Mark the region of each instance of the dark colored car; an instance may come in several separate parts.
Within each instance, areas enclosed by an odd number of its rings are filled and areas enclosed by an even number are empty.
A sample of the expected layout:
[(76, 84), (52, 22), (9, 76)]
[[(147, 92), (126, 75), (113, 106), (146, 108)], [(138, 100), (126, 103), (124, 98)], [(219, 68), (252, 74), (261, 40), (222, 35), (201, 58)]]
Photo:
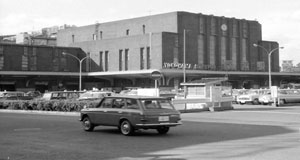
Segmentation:
[(169, 130), (170, 127), (173, 127), (181, 124), (180, 112), (175, 109), (168, 98), (160, 97), (133, 96), (127, 95), (120, 95), (116, 96), (104, 97), (100, 102), (95, 108), (86, 108), (81, 110), (80, 119), (82, 122), (83, 127), (85, 131), (93, 131), (94, 127), (101, 125), (106, 126), (116, 126), (120, 130), (123, 135), (132, 135), (136, 130), (141, 129), (156, 129), (159, 134), (166, 134)]

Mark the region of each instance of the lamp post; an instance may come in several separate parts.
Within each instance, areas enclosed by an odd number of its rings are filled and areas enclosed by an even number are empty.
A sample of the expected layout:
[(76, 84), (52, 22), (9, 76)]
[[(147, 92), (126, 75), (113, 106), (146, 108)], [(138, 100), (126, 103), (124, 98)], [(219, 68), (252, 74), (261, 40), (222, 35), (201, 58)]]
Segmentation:
[[(186, 83), (186, 32), (190, 31), (185, 29), (183, 31), (183, 83)], [(186, 100), (186, 95), (187, 89), (186, 85), (184, 85), (184, 97)]]
[(263, 49), (268, 55), (268, 64), (269, 68), (268, 66), (269, 82), (269, 88), (270, 90), (272, 85), (271, 74), (271, 56), (273, 52), (274, 54), (274, 51), (285, 48), (283, 47), (278, 47), (271, 50), (267, 50), (266, 48), (262, 46), (257, 44), (253, 44), (254, 47), (259, 47)]
[(64, 52), (61, 53), (64, 55), (68, 55), (76, 59), (77, 61), (78, 59), (79, 65), (79, 91), (81, 91), (82, 81), (82, 63), (86, 58), (87, 60), (88, 56), (84, 57), (85, 58), (80, 59), (77, 57), (71, 54)]

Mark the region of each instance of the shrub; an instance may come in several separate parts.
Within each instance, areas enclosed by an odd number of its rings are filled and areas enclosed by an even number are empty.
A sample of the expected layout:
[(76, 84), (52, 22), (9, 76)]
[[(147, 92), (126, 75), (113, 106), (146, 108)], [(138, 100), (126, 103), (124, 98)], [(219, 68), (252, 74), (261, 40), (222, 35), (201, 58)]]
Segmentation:
[(50, 111), (54, 111), (73, 112), (78, 112), (85, 107), (90, 108), (96, 105), (99, 101), (99, 100), (90, 101), (86, 101), (66, 100), (55, 100), (47, 101), (29, 100), (0, 100), (0, 109), (9, 109), (20, 110), (18, 109), (27, 110), (33, 110)]

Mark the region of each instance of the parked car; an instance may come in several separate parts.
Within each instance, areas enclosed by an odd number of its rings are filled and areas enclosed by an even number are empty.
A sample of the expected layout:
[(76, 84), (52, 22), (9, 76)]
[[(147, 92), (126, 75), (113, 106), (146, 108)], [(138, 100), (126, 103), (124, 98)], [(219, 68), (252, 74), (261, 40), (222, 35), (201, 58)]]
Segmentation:
[(259, 96), (264, 94), (270, 91), (267, 89), (251, 89), (247, 90), (248, 91), (242, 93), (242, 94), (237, 96), (237, 103), (242, 104), (250, 103), (255, 105), (260, 104), (259, 100)]
[(273, 103), (273, 98), (271, 96), (271, 92), (266, 92), (266, 93), (259, 96), (259, 103), (262, 104), (266, 105), (267, 104)]
[(88, 91), (86, 92), (81, 94), (77, 100), (81, 101), (84, 100), (100, 100), (104, 97), (106, 96), (110, 96), (114, 93), (113, 92), (105, 91)]
[[(288, 103), (300, 103), (300, 90), (298, 89), (279, 89), (277, 95), (276, 102), (277, 106), (279, 102), (279, 106), (280, 105)], [(270, 91), (268, 94), (262, 95), (260, 96), (259, 101), (264, 104), (269, 104), (274, 102), (274, 100), (271, 96), (271, 95)]]
[(231, 102), (235, 103), (239, 103), (237, 101), (237, 97), (240, 95), (246, 94), (245, 93), (249, 90), (243, 89), (232, 89), (232, 94), (231, 92), (233, 99), (234, 100)]
[(79, 98), (80, 94), (85, 93), (81, 91), (51, 91), (53, 92), (48, 92), (44, 93), (42, 97), (38, 100), (59, 100), (70, 99), (77, 100), (75, 99)]
[(0, 99), (3, 100), (29, 100), (33, 99), (33, 97), (26, 95), (25, 92), (17, 91), (1, 91), (0, 94)]
[(300, 103), (300, 90), (298, 89), (280, 89), (282, 90), (278, 90), (278, 96), (277, 100), (279, 101), (279, 104), (292, 103)]
[(105, 126), (116, 126), (120, 130), (123, 135), (132, 135), (136, 130), (141, 129), (156, 129), (159, 134), (166, 134), (169, 130), (170, 127), (173, 127), (181, 124), (180, 112), (175, 109), (171, 102), (168, 98), (161, 97), (139, 96), (121, 95), (112, 96), (104, 97), (100, 102), (95, 108), (85, 108), (81, 110), (80, 115), (80, 120), (82, 123), (84, 131), (93, 131), (94, 127), (102, 125)]

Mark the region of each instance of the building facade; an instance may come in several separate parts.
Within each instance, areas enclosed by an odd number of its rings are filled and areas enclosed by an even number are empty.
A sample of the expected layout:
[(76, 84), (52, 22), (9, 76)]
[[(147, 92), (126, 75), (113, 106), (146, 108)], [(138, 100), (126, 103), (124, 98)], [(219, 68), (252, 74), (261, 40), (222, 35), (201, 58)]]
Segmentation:
[[(86, 26), (69, 28), (58, 30), (56, 46), (7, 44), (0, 44), (0, 90), (38, 90), (43, 92), (47, 90), (78, 90), (78, 82), (80, 62), (83, 66), (82, 73), (83, 89), (102, 88), (120, 90), (126, 87), (155, 87), (155, 82), (151, 77), (151, 72), (158, 71), (162, 74), (162, 78), (158, 80), (159, 87), (177, 89), (181, 87), (179, 83), (213, 77), (224, 77), (228, 78), (227, 84), (235, 88), (259, 88), (268, 86), (268, 55), (265, 51), (278, 48), (279, 44), (275, 42), (262, 40), (261, 26), (257, 21), (183, 12), (173, 12), (162, 14), (104, 23), (98, 23)], [(271, 57), (272, 85), (279, 85), (283, 82), (299, 80), (300, 73), (281, 73), (279, 65), (279, 50), (275, 50)], [(62, 55), (62, 51), (75, 56)], [(265, 49), (253, 46), (254, 42)], [(80, 59), (85, 61), (79, 62), (74, 57)]]
[[(44, 92), (48, 90), (63, 90), (67, 88), (74, 90), (78, 90), (78, 69), (79, 64), (72, 57), (68, 57), (62, 54), (62, 52), (68, 52), (80, 58), (84, 57), (85, 53), (79, 48), (65, 47), (60, 47), (38, 46), (30, 45), (8, 44), (0, 44), (0, 90), (5, 90), (12, 91), (16, 90), (23, 91), (40, 90), (38, 91)], [(83, 66), (83, 72), (87, 71), (86, 70), (86, 65)]]
[[(230, 18), (184, 12), (172, 12), (168, 13), (105, 23), (99, 23), (91, 25), (63, 30), (59, 31), (57, 37), (57, 45), (64, 46), (80, 47), (90, 55), (96, 66), (90, 66), (91, 72), (99, 72), (99, 77), (101, 77), (101, 72), (115, 72), (157, 69), (164, 73), (164, 78), (160, 85), (178, 87), (179, 83), (183, 81), (182, 69), (185, 62), (187, 72), (187, 80), (209, 76), (209, 74), (200, 74), (188, 73), (194, 71), (219, 71), (224, 71), (223, 75), (231, 71), (246, 72), (268, 72), (268, 56), (263, 49), (254, 47), (253, 44), (258, 44), (269, 50), (279, 47), (278, 42), (262, 41), (261, 26), (257, 21), (252, 21), (241, 19)], [(272, 54), (272, 72), (279, 72), (279, 50)], [(242, 87), (244, 82), (233, 80), (235, 88)], [(254, 84), (259, 82), (251, 82), (247, 87), (260, 86), (265, 84)], [(140, 85), (131, 80), (131, 85)], [(266, 81), (264, 77), (257, 81)], [(220, 74), (214, 74), (210, 76), (220, 76)], [(184, 63), (184, 54), (186, 60)]]

